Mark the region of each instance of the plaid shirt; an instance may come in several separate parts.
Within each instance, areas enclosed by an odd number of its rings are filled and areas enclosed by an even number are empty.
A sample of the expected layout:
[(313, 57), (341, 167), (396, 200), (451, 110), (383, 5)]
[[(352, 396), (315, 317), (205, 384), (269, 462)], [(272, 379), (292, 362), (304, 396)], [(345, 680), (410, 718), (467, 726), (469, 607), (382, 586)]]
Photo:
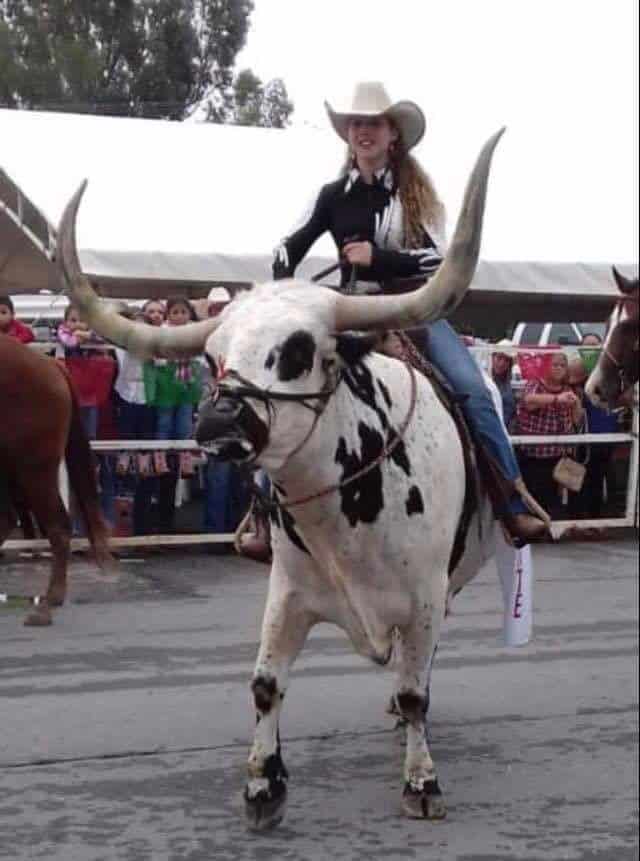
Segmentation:
[[(554, 436), (564, 434), (571, 434), (574, 430), (572, 406), (558, 403), (529, 411), (525, 406), (524, 401), (528, 395), (549, 394), (556, 394), (549, 391), (540, 380), (527, 382), (517, 409), (517, 433), (523, 435), (547, 435)], [(519, 447), (523, 454), (536, 458), (554, 458), (572, 454), (573, 449), (557, 445), (541, 445), (539, 446), (523, 446)], [(566, 387), (563, 391), (569, 391)]]

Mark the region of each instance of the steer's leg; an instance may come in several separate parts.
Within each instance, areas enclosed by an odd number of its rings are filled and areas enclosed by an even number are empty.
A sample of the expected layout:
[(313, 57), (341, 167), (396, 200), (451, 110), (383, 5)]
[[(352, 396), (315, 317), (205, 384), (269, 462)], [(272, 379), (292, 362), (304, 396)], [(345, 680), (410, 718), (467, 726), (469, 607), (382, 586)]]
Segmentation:
[(282, 760), (278, 727), (281, 708), (287, 685), (290, 667), (302, 648), (314, 619), (302, 605), (299, 595), (291, 591), (273, 571), (271, 575), (269, 592), (263, 623), (260, 648), (251, 686), (256, 710), (256, 726), (253, 744), (248, 761), (248, 780), (244, 795), (248, 824), (255, 829), (265, 829), (277, 825), (284, 816), (288, 774)]
[(431, 668), (437, 645), (445, 610), (447, 579), (445, 573), (431, 584), (431, 593), (410, 625), (400, 631), (402, 644), (399, 673), (394, 697), (398, 711), (407, 720), (407, 741), (404, 776), (403, 808), (406, 815), (415, 818), (440, 819), (446, 816), (446, 807), (438, 783), (426, 736), (426, 712)]

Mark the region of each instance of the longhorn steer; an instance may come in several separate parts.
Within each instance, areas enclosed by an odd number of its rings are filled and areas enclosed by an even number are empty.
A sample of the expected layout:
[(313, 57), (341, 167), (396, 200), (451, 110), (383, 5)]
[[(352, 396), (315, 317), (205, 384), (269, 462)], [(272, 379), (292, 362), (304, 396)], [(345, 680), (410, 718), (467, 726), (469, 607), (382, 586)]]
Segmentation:
[(91, 326), (104, 336), (144, 356), (185, 356), (204, 351), (218, 381), (216, 397), (202, 404), (196, 434), (198, 442), (218, 457), (253, 461), (268, 470), (275, 488), (273, 560), (259, 652), (251, 686), (258, 715), (244, 802), (252, 826), (267, 828), (283, 816), (288, 776), (282, 760), (278, 723), (291, 666), (315, 623), (328, 620), (345, 630), (359, 653), (382, 665), (388, 662), (397, 643), (398, 673), (394, 694), (395, 705), (408, 722), (403, 807), (410, 817), (442, 818), (446, 810), (425, 736), (426, 695), (449, 590), (454, 591), (477, 571), (488, 548), (470, 547), (450, 580), (448, 568), (464, 498), (465, 478), (461, 445), (453, 423), (428, 382), (396, 360), (369, 351), (356, 336), (344, 333), (408, 327), (449, 314), (467, 291), (477, 263), (489, 166), (500, 132), (487, 143), (473, 171), (450, 250), (434, 279), (413, 293), (390, 297), (340, 296), (329, 290), (294, 280), (260, 285), (232, 302), (218, 318), (170, 330), (136, 325), (102, 307), (80, 270), (75, 243), (75, 219), (83, 187), (67, 206), (59, 231), (59, 261), (70, 292)]

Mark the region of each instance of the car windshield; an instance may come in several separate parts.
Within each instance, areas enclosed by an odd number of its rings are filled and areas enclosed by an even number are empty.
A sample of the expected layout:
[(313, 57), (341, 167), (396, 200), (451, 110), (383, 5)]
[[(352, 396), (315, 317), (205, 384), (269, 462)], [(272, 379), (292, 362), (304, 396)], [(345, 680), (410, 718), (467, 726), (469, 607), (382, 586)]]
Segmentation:
[(606, 323), (578, 323), (577, 325), (583, 339), (588, 334), (597, 334), (601, 340), (604, 340), (606, 332)]

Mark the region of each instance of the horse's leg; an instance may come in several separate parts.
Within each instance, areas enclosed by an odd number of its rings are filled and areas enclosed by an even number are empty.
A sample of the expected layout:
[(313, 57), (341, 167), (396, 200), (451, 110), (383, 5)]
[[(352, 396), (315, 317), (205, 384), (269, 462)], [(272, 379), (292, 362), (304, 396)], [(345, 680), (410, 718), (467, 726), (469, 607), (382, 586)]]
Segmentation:
[(300, 603), (299, 595), (290, 592), (285, 584), (279, 582), (274, 570), (271, 575), (269, 592), (263, 623), (260, 648), (251, 685), (256, 711), (256, 726), (253, 743), (248, 762), (248, 780), (244, 795), (246, 813), (249, 826), (257, 830), (263, 830), (277, 825), (283, 819), (286, 799), (288, 774), (281, 757), (281, 747), (278, 727), (281, 708), (287, 685), (289, 669), (303, 646), (314, 620)]
[(0, 510), (0, 548), (13, 530), (17, 525), (17, 519), (13, 510), (11, 507), (4, 509), (4, 508)]
[(70, 551), (71, 527), (69, 516), (60, 496), (58, 486), (58, 466), (55, 462), (37, 472), (31, 472), (23, 478), (23, 491), (29, 507), (41, 528), (45, 533), (50, 544), (52, 553), (51, 571), (46, 596), (36, 612), (27, 617), (25, 624), (35, 625), (42, 624), (50, 624), (49, 608), (63, 605), (65, 599), (67, 583), (67, 569)]
[(430, 594), (410, 626), (400, 630), (401, 644), (399, 670), (394, 698), (398, 710), (407, 722), (407, 733), (404, 778), (403, 809), (406, 815), (413, 818), (440, 819), (446, 817), (446, 808), (438, 783), (426, 736), (427, 692), (429, 688), (431, 668), (444, 618), (447, 588), (447, 575), (444, 571), (432, 579)]

